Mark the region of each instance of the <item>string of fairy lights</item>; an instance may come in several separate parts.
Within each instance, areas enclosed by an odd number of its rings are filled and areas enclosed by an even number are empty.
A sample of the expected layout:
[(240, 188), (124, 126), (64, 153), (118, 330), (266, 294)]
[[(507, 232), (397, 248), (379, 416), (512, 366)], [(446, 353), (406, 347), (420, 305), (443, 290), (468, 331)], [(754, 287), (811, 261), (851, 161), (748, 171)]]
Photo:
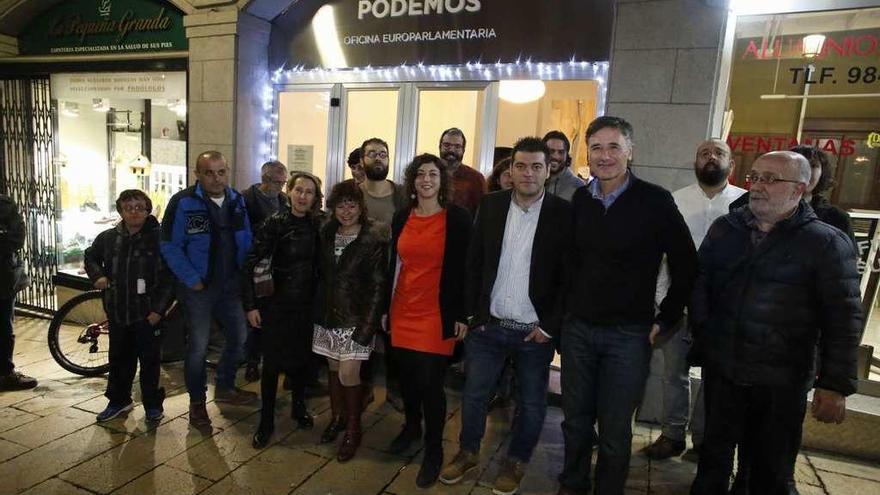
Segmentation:
[(601, 114), (605, 104), (609, 66), (608, 62), (592, 62), (571, 60), (566, 62), (534, 62), (528, 59), (507, 63), (468, 62), (462, 65), (428, 65), (421, 63), (379, 67), (329, 68), (309, 68), (302, 66), (275, 69), (269, 76), (270, 83), (262, 89), (262, 103), (264, 114), (262, 124), (266, 137), (259, 150), (265, 160), (277, 160), (278, 148), (278, 130), (279, 118), (276, 95), (290, 85), (305, 84), (408, 82), (453, 82), (476, 81), (534, 80), (547, 81), (570, 80), (594, 80), (598, 85), (597, 111)]

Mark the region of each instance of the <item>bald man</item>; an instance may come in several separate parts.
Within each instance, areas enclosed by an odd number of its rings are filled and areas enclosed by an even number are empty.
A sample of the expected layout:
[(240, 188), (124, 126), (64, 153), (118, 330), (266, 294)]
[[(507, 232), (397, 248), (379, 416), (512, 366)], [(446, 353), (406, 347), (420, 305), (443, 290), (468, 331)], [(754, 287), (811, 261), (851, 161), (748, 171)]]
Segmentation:
[[(667, 339), (659, 344), (664, 358), (663, 389), (663, 410), (661, 436), (642, 451), (653, 460), (662, 460), (682, 454), (686, 447), (686, 429), (690, 422), (694, 450), (685, 458), (694, 461), (703, 439), (704, 419), (702, 387), (697, 391), (694, 411), (690, 413), (690, 380), (687, 359), (689, 332), (681, 330), (687, 326), (684, 318)], [(695, 247), (699, 248), (710, 226), (715, 220), (728, 212), (730, 204), (745, 193), (745, 189), (729, 184), (729, 179), (734, 169), (734, 164), (729, 146), (721, 139), (714, 138), (703, 141), (697, 148), (694, 165), (695, 183), (673, 192), (673, 198), (688, 227)], [(665, 296), (669, 285), (668, 268), (664, 262), (658, 277), (657, 300), (658, 307)]]
[(185, 380), (190, 398), (189, 420), (191, 425), (200, 428), (210, 426), (211, 421), (206, 410), (206, 381), (205, 358), (212, 320), (217, 320), (224, 331), (225, 345), (217, 368), (215, 398), (216, 402), (246, 403), (256, 401), (256, 393), (239, 389), (235, 385), (237, 365), (242, 356), (247, 329), (240, 293), (240, 270), (251, 243), (251, 229), (243, 196), (228, 186), (230, 172), (225, 155), (216, 151), (207, 151), (199, 155), (196, 162), (196, 183), (171, 197), (162, 220), (161, 253), (177, 279), (177, 299), (182, 305), (187, 321), (188, 336), (185, 363)]
[[(699, 248), (699, 270), (690, 315), (694, 338), (693, 355), (702, 363), (706, 411), (706, 430), (691, 494), (727, 494), (736, 445), (756, 445), (749, 453), (749, 493), (778, 494), (798, 493), (788, 484), (800, 446), (808, 392), (813, 389), (811, 412), (818, 421), (838, 424), (844, 420), (846, 396), (856, 391), (856, 353), (862, 327), (859, 284), (854, 249), (846, 234), (818, 220), (811, 207), (802, 198), (812, 173), (805, 157), (789, 151), (769, 152), (756, 160), (747, 178), (751, 185), (748, 207), (739, 208), (715, 221)], [(817, 370), (815, 355), (817, 347), (820, 357)]]

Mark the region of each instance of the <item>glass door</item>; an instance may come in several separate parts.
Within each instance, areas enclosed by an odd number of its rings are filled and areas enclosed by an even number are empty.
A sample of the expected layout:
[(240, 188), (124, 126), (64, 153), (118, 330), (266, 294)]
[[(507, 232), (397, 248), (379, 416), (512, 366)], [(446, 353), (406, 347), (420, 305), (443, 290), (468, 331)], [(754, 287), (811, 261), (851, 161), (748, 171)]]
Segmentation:
[(277, 158), (292, 171), (305, 171), (316, 175), (327, 183), (328, 159), (331, 152), (331, 94), (333, 87), (329, 85), (317, 87), (301, 86), (296, 89), (279, 93), (277, 105), (279, 116)]
[[(400, 118), (399, 111), (400, 85), (370, 85), (366, 86), (350, 85), (345, 85), (342, 100), (345, 125), (343, 157), (347, 157), (350, 152), (359, 148), (365, 140), (376, 137), (388, 142), (389, 164), (388, 178), (393, 180), (395, 176), (396, 163), (398, 147), (397, 142), (397, 131)], [(351, 169), (346, 166), (343, 159), (343, 176), (345, 180), (352, 178)]]

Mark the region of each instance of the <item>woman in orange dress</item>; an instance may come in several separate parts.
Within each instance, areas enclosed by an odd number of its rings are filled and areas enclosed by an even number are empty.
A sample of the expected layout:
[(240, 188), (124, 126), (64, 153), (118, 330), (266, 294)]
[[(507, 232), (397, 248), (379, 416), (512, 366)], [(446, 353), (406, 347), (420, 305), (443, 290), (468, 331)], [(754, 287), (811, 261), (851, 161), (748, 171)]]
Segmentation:
[(437, 480), (443, 459), (442, 436), (446, 413), (446, 400), (444, 386), (446, 368), (456, 340), (464, 339), (467, 330), (464, 297), (466, 256), (472, 220), (467, 210), (451, 204), (451, 181), (445, 165), (436, 155), (424, 154), (416, 157), (405, 170), (405, 189), (409, 197), (409, 205), (395, 214), (392, 223), (392, 236), (389, 274), (392, 278), (389, 316), (387, 326), (391, 333), (392, 350), (398, 363), (406, 421), (402, 431), (392, 442), (390, 449), (393, 453), (403, 453), (422, 436), (422, 419), (424, 419), (424, 458), (417, 477), (417, 485), (425, 489)]

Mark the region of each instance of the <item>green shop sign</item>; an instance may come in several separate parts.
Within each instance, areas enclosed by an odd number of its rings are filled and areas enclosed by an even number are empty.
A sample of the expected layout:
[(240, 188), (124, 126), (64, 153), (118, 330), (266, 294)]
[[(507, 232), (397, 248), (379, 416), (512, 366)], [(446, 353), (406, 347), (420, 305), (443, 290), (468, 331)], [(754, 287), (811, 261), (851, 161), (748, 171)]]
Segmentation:
[(183, 24), (183, 14), (170, 4), (157, 0), (70, 0), (61, 3), (38, 16), (23, 32), (18, 41), (21, 55), (120, 53), (125, 52), (150, 52), (188, 49)]

